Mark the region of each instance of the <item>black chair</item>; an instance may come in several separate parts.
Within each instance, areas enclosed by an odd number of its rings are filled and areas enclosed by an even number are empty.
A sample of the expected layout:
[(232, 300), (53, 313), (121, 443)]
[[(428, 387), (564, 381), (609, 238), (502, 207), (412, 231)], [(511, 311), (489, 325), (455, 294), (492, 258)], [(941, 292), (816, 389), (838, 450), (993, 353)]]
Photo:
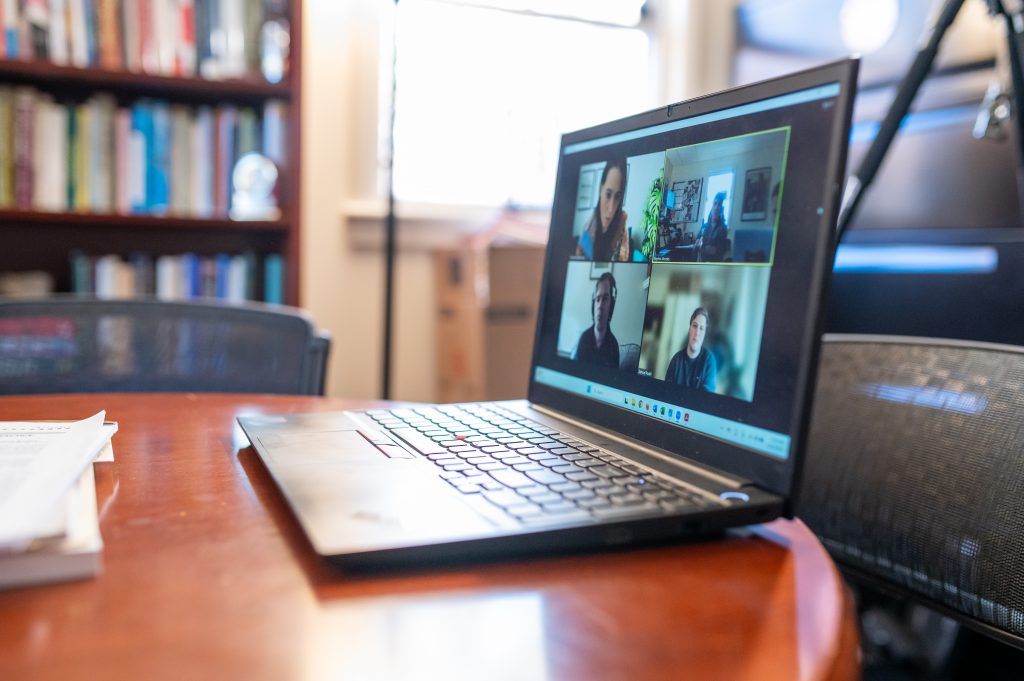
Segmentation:
[[(805, 462), (796, 510), (855, 585), (866, 585), (871, 593), (893, 594), (950, 617), (976, 631), (1018, 648), (1024, 648), (1024, 347), (958, 341), (853, 335), (827, 337), (823, 346)], [(922, 649), (933, 649), (940, 644), (935, 628), (917, 627)]]
[(209, 301), (170, 302), (151, 299), (106, 300), (58, 296), (49, 298), (0, 301), (0, 394), (83, 392), (238, 392), (323, 395), (330, 339), (317, 331), (308, 315), (295, 308), (254, 303), (238, 305)]

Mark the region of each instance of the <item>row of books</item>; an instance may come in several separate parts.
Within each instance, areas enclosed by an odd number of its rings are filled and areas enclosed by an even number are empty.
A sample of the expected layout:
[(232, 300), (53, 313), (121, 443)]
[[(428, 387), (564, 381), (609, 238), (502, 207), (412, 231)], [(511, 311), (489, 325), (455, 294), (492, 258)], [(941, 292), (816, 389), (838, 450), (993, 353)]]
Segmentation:
[[(37, 59), (79, 67), (93, 67), (178, 77), (199, 75), (208, 79), (236, 78), (265, 71), (269, 80), (279, 81), (287, 67), (288, 0), (0, 0), (0, 54), (11, 59)], [(261, 59), (274, 62), (262, 69)]]
[(146, 98), (122, 107), (111, 94), (98, 94), (81, 103), (58, 102), (51, 95), (32, 88), (0, 86), (0, 207), (30, 210), (159, 215), (208, 218), (230, 216), (233, 199), (232, 171), (238, 159), (249, 152), (260, 152), (281, 168), (285, 165), (287, 105), (278, 99), (266, 102), (261, 113), (252, 108), (227, 105), (190, 107)]
[(193, 298), (214, 298), (232, 302), (255, 300), (280, 304), (284, 302), (284, 269), (282, 256), (270, 253), (261, 260), (253, 253), (202, 256), (191, 253), (153, 257), (149, 254), (135, 253), (126, 259), (114, 254), (95, 256), (76, 251), (71, 256), (71, 288), (73, 293), (97, 296), (101, 298), (123, 298), (153, 296), (167, 300), (183, 300)]

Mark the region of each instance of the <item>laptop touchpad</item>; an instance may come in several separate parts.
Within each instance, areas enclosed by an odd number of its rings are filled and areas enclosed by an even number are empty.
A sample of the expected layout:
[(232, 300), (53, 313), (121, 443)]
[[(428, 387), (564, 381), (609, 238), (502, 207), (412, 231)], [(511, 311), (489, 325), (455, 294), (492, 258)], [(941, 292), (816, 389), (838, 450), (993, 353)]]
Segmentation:
[(357, 464), (363, 462), (370, 464), (378, 464), (388, 460), (387, 456), (369, 442), (357, 430), (338, 430), (318, 432), (304, 432), (286, 431), (260, 434), (259, 439), (265, 452), (275, 464), (286, 465), (298, 464), (307, 465)]

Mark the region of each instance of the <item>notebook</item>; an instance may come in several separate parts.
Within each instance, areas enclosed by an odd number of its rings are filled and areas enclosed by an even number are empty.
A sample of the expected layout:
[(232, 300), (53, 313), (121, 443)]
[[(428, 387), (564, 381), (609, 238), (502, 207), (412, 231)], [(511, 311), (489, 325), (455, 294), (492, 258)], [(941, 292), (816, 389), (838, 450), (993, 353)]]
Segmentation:
[[(562, 136), (527, 400), (343, 412), (239, 417), (238, 421), (286, 499), (317, 553), (346, 567), (376, 567), (571, 551), (677, 539), (789, 515), (804, 448), (822, 321), (821, 306), (830, 268), (858, 62), (846, 60), (799, 73), (686, 101)], [(673, 260), (675, 250), (658, 247), (671, 228), (690, 234), (699, 257)], [(755, 239), (764, 257), (752, 260), (735, 251)]]

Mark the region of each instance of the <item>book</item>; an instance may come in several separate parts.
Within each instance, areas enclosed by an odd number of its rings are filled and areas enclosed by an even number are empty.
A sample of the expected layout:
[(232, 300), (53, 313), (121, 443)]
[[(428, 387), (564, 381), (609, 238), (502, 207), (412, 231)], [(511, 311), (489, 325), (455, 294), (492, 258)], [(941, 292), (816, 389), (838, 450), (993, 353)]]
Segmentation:
[(278, 304), (282, 304), (284, 300), (284, 268), (282, 256), (278, 254), (271, 254), (265, 257), (264, 268), (264, 301), (268, 303)]
[(235, 153), (235, 135), (237, 127), (238, 109), (232, 106), (222, 105), (217, 108), (215, 115), (215, 143), (213, 148), (214, 188), (214, 214), (218, 216), (225, 216), (229, 213), (232, 188), (231, 175), (236, 158)]
[(13, 90), (8, 86), (0, 84), (0, 208), (8, 208), (14, 205), (13, 178), (14, 155), (13, 150), (14, 118), (14, 97)]
[[(0, 588), (86, 577), (98, 573), (103, 545), (100, 533), (93, 462), (114, 459), (110, 441), (117, 428), (116, 424), (103, 422), (104, 413), (100, 412), (92, 417), (76, 422), (0, 422), (0, 485), (6, 492), (0, 503)], [(59, 325), (50, 330), (60, 334)]]
[(192, 178), (191, 174), (195, 172), (195, 166), (201, 164), (205, 154), (196, 156), (197, 162), (193, 162), (193, 148), (191, 132), (194, 124), (189, 108), (181, 105), (172, 105), (170, 109), (170, 123), (171, 133), (169, 173), (169, 205), (171, 214), (182, 216), (193, 214)]
[(273, 161), (278, 168), (280, 174), (283, 174), (287, 164), (287, 158), (286, 154), (287, 144), (286, 134), (287, 128), (287, 104), (280, 100), (270, 100), (264, 105), (262, 127), (262, 154)]
[(67, 531), (63, 536), (36, 540), (23, 551), (0, 552), (0, 589), (93, 577), (101, 571), (103, 543), (99, 525), (94, 469), (90, 466), (83, 473), (75, 487), (67, 494), (64, 503), (64, 513), (68, 516)]
[(157, 65), (157, 72), (162, 75), (173, 76), (181, 76), (175, 70), (176, 50), (179, 26), (176, 15), (175, 0), (153, 0), (151, 9)]
[(94, 267), (93, 258), (80, 251), (76, 250), (71, 252), (70, 256), (71, 276), (71, 292), (80, 295), (91, 295), (94, 291)]
[(154, 268), (152, 259), (148, 254), (136, 252), (129, 257), (129, 263), (133, 273), (132, 279), (133, 289), (133, 295), (137, 297), (152, 295), (155, 291)]
[(0, 0), (0, 29), (2, 29), (3, 38), (4, 56), (9, 59), (16, 59), (18, 56), (18, 38), (17, 33), (18, 11), (17, 0)]
[(152, 156), (151, 148), (154, 134), (153, 116), (150, 103), (142, 99), (133, 104), (131, 110), (132, 127), (129, 146), (128, 159), (129, 177), (131, 181), (128, 193), (132, 213), (143, 214), (148, 212), (150, 192), (148, 185), (150, 181), (149, 161)]
[(97, 5), (99, 44), (99, 65), (104, 69), (117, 70), (123, 68), (121, 31), (118, 26), (118, 0), (98, 0)]
[(43, 60), (49, 59), (50, 53), (49, 47), (50, 33), (50, 9), (46, 0), (23, 0), (22, 13), (27, 26), (29, 41), (28, 45), (30, 49), (29, 56)]
[(140, 58), (141, 72), (153, 75), (158, 75), (160, 66), (159, 49), (157, 42), (157, 31), (155, 26), (154, 5), (158, 0), (138, 0), (138, 27)]
[(192, 138), (191, 142), (192, 146), (191, 155), (194, 161), (190, 172), (192, 211), (195, 216), (204, 218), (211, 217), (214, 213), (214, 165), (211, 151), (215, 149), (214, 114), (210, 106), (200, 106), (196, 111), (191, 132)]
[(91, 210), (92, 202), (92, 164), (91, 160), (92, 148), (92, 110), (88, 103), (83, 103), (76, 106), (77, 132), (74, 145), (69, 149), (69, 156), (73, 157), (74, 200), (70, 207), (79, 212), (87, 212)]
[(67, 17), (68, 25), (70, 61), (72, 65), (81, 68), (89, 67), (89, 41), (87, 33), (86, 0), (67, 0), (68, 6), (68, 12)]
[(129, 163), (132, 127), (131, 112), (125, 108), (118, 108), (115, 115), (114, 134), (114, 162), (115, 166), (114, 177), (114, 203), (115, 211), (120, 214), (129, 214), (132, 209), (132, 199), (130, 189), (135, 180)]
[(66, 172), (67, 168), (65, 159), (67, 135), (66, 107), (56, 103), (50, 97), (42, 96), (37, 99), (36, 105), (33, 148), (35, 176), (33, 203), (37, 209), (45, 211), (62, 211), (66, 209)]
[(171, 118), (169, 105), (165, 102), (157, 100), (151, 104), (152, 120), (152, 137), (147, 147), (147, 212), (156, 215), (166, 215), (170, 207), (171, 156), (172, 135)]
[(122, 58), (125, 68), (131, 72), (138, 72), (142, 70), (141, 59), (141, 44), (139, 6), (137, 2), (121, 2), (121, 24), (123, 28), (122, 41)]
[(178, 36), (175, 55), (175, 74), (181, 76), (196, 76), (197, 68), (196, 22), (197, 18), (195, 13), (194, 0), (176, 0), (176, 15), (175, 20), (178, 27)]
[(116, 112), (116, 102), (113, 97), (107, 94), (96, 94), (88, 102), (91, 113), (90, 151), (89, 156), (91, 188), (91, 200), (90, 207), (94, 212), (111, 213), (114, 207), (114, 120)]
[(34, 136), (33, 130), (35, 115), (35, 92), (29, 88), (18, 88), (14, 94), (14, 118), (13, 125), (14, 131), (13, 146), (13, 184), (14, 206), (20, 209), (28, 210), (32, 209), (34, 186), (33, 146)]
[(68, 0), (50, 0), (50, 22), (49, 26), (50, 32), (49, 47), (50, 61), (58, 65), (66, 65), (70, 62), (67, 22), (68, 9), (67, 4)]

